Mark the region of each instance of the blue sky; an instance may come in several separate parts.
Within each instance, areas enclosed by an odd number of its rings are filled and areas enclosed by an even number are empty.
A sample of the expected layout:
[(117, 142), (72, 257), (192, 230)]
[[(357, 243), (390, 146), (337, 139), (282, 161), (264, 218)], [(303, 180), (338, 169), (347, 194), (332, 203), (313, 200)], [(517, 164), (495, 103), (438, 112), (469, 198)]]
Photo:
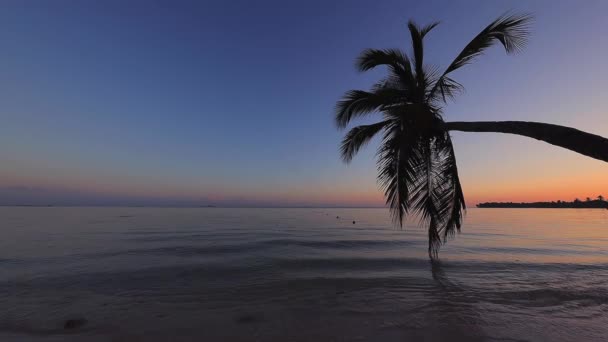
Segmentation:
[[(507, 10), (533, 13), (536, 17), (529, 46), (521, 55), (507, 56), (498, 47), (456, 75), (468, 90), (445, 110), (447, 120), (531, 120), (564, 124), (608, 136), (606, 88), (608, 49), (606, 45), (608, 1), (200, 1), (3, 1), (0, 5), (0, 38), (3, 54), (0, 64), (0, 204), (46, 202), (70, 204), (211, 203), (230, 205), (383, 205), (375, 180), (374, 142), (348, 167), (339, 160), (338, 147), (343, 133), (336, 130), (332, 120), (334, 104), (347, 89), (367, 89), (383, 72), (357, 73), (352, 62), (363, 48), (399, 47), (410, 51), (406, 22), (411, 18), (422, 24), (440, 19), (441, 25), (427, 37), (427, 61), (445, 67), (467, 42), (488, 23)], [(466, 196), (472, 201), (529, 198), (539, 199), (595, 195), (589, 191), (608, 191), (607, 164), (523, 138), (489, 134), (454, 133)]]

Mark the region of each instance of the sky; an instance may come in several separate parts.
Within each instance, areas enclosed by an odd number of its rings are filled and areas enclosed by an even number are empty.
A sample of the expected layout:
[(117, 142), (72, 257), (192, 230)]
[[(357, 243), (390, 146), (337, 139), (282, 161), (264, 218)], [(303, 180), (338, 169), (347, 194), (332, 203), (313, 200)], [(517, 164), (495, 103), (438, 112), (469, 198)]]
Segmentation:
[[(447, 106), (445, 112), (446, 121), (505, 120), (532, 120), (565, 125), (608, 137), (608, 88), (607, 1), (357, 1), (267, 1), (19, 1), (5, 0), (0, 3), (0, 76), (0, 204), (112, 205), (327, 206), (383, 206), (384, 200), (376, 182), (375, 151), (380, 141), (374, 141), (348, 165), (340, 161), (338, 146), (345, 132), (337, 130), (332, 118), (336, 101), (349, 89), (366, 89), (383, 75), (382, 70), (361, 74), (354, 69), (354, 60), (364, 48), (410, 48), (406, 21), (413, 19), (422, 25), (437, 20), (442, 22), (425, 40), (426, 61), (445, 68), (471, 38), (503, 12), (532, 13), (535, 18), (529, 43), (523, 53), (507, 56), (499, 46), (453, 75), (467, 90)], [(608, 164), (548, 144), (523, 137), (500, 134), (452, 132), (462, 181), (468, 205), (486, 201), (569, 200), (608, 194)]]

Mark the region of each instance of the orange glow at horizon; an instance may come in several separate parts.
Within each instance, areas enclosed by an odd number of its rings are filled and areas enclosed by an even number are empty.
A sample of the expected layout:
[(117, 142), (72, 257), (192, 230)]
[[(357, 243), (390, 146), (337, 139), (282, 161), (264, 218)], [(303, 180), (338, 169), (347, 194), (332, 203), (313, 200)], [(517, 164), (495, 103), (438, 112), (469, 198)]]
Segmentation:
[(571, 201), (577, 198), (583, 200), (588, 197), (593, 199), (600, 195), (606, 196), (608, 192), (608, 177), (603, 171), (606, 167), (589, 170), (579, 170), (569, 175), (560, 174), (532, 175), (528, 177), (521, 175), (514, 175), (510, 177), (502, 177), (496, 174), (496, 178), (475, 179), (467, 178), (463, 183), (465, 195), (469, 203), (490, 202), (525, 202), (548, 201)]

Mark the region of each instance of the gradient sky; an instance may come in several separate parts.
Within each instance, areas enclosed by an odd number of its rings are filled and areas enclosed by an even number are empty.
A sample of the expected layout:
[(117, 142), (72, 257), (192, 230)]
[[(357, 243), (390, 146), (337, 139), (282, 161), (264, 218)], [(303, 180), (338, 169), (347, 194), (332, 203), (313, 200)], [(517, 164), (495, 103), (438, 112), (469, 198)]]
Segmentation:
[[(377, 189), (374, 154), (378, 141), (374, 142), (349, 165), (341, 163), (337, 147), (343, 135), (333, 124), (333, 105), (347, 89), (367, 89), (382, 73), (359, 74), (354, 68), (354, 59), (363, 48), (410, 47), (406, 21), (411, 18), (422, 24), (437, 20), (443, 22), (427, 37), (426, 60), (444, 68), (466, 43), (487, 24), (506, 11), (531, 12), (536, 16), (530, 43), (523, 53), (509, 57), (498, 47), (455, 75), (468, 90), (446, 109), (446, 120), (528, 120), (564, 124), (608, 137), (608, 48), (607, 1), (278, 1), (2, 1), (0, 5), (0, 77), (0, 204), (206, 204), (258, 206), (382, 206), (382, 193)], [(469, 205), (481, 201), (570, 199), (608, 195), (608, 164), (528, 138), (498, 134), (454, 133), (454, 138), (462, 182)]]

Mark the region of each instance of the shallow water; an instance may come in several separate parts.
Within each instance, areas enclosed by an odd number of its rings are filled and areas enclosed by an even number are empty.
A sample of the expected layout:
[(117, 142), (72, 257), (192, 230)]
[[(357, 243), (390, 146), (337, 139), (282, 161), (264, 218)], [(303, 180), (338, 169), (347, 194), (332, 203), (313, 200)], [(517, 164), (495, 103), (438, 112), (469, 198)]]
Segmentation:
[[(608, 335), (608, 210), (530, 209), (469, 209), (462, 234), (441, 249), (441, 262), (430, 264), (427, 256), (426, 233), (412, 222), (403, 231), (393, 226), (385, 209), (260, 209), (56, 208), (0, 208), (0, 341), (425, 341), (604, 341)], [(79, 329), (63, 330), (65, 319), (86, 318), (88, 323)]]

